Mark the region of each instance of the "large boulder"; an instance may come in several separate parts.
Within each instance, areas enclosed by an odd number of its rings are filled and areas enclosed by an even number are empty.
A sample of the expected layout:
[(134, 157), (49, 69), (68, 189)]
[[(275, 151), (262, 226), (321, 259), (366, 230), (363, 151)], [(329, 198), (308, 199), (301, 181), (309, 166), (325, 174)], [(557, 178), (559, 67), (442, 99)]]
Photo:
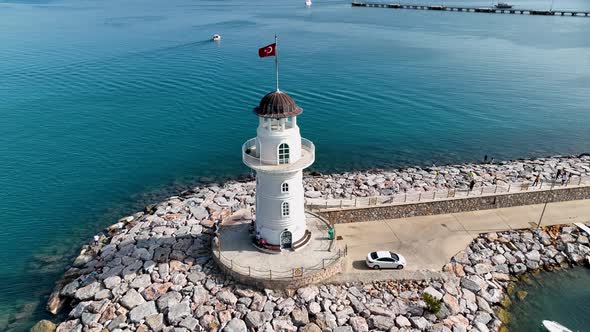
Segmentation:
[(225, 327), (224, 326), (223, 332), (247, 332), (247, 328), (246, 324), (243, 320), (236, 318), (234, 318), (229, 321)]
[(46, 320), (42, 320), (38, 322), (31, 328), (30, 332), (53, 332), (56, 330), (57, 326), (53, 322)]
[(175, 304), (170, 306), (168, 312), (167, 318), (169, 323), (173, 324), (177, 324), (186, 317), (190, 315), (191, 313), (190, 307), (188, 303), (189, 302), (180, 302), (182, 303)]
[(151, 302), (146, 302), (138, 305), (130, 311), (129, 316), (129, 318), (132, 322), (137, 323), (144, 319), (145, 317), (153, 315), (158, 313), (156, 307), (156, 305), (154, 301), (149, 301)]

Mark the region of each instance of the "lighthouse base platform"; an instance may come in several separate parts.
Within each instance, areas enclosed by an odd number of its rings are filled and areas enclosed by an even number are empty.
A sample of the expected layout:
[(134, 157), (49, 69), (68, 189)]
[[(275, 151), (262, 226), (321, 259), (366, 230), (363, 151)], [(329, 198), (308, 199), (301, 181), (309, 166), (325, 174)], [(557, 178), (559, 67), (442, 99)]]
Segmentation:
[(215, 242), (212, 246), (212, 256), (222, 271), (242, 283), (261, 288), (282, 289), (292, 289), (319, 282), (341, 272), (346, 251), (335, 239), (330, 239), (328, 233), (330, 226), (328, 222), (317, 214), (310, 212), (306, 212), (306, 218), (307, 228), (310, 232), (310, 237), (306, 245), (296, 250), (284, 249), (277, 254), (266, 253), (261, 251), (253, 245), (253, 236), (250, 231), (250, 220), (242, 220), (225, 222), (220, 226), (218, 246)]

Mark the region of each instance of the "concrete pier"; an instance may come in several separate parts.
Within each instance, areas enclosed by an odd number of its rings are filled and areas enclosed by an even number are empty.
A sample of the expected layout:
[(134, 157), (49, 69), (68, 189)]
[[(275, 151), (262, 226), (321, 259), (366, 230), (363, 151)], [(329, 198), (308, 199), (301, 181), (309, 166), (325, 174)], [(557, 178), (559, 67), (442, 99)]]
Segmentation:
[(393, 3), (394, 4), (359, 2), (352, 2), (352, 7), (369, 7), (384, 8), (403, 9), (426, 10), (446, 11), (469, 12), (480, 13), (503, 14), (539, 15), (546, 16), (556, 16), (554, 15), (577, 17), (587, 17), (590, 15), (590, 11), (560, 10), (545, 10), (523, 9), (506, 8), (484, 7), (453, 6), (431, 5), (416, 5)]

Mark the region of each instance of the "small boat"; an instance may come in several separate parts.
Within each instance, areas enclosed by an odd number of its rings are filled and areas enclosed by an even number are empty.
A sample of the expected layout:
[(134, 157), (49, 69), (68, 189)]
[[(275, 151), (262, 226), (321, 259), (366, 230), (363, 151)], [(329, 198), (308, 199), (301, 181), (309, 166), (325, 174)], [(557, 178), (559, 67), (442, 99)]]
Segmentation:
[(305, 4), (308, 8), (309, 7), (312, 5), (312, 1), (310, 0), (305, 0)]
[(542, 323), (545, 328), (550, 332), (573, 332), (573, 331), (556, 322), (547, 320), (543, 320)]
[(446, 8), (445, 6), (439, 5), (435, 5), (431, 6), (426, 7), (430, 10), (445, 10)]
[(495, 9), (493, 8), (481, 7), (483, 8), (475, 8), (475, 10), (473, 11), (478, 12), (487, 13), (491, 13), (495, 12)]
[(212, 38), (213, 41), (219, 41), (221, 40), (221, 36), (218, 34), (214, 34)]
[(498, 2), (500, 3), (497, 3), (494, 7), (498, 9), (511, 9), (513, 6), (507, 3), (503, 2)]

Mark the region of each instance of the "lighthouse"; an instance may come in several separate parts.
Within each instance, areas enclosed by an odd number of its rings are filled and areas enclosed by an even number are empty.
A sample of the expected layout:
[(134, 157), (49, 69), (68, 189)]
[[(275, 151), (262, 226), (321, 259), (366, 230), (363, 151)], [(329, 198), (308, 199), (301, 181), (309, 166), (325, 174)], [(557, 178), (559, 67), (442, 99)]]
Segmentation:
[(242, 158), (244, 163), (256, 172), (256, 214), (255, 229), (257, 236), (264, 240), (266, 249), (279, 251), (283, 249), (297, 249), (305, 245), (310, 237), (310, 233), (307, 229), (304, 207), (303, 170), (313, 164), (315, 157), (315, 148), (312, 142), (301, 137), (299, 128), (297, 124), (297, 118), (303, 111), (289, 95), (281, 91), (277, 87), (276, 91), (269, 93), (263, 97), (253, 111), (258, 116), (258, 124), (256, 137), (249, 140), (242, 145)]

